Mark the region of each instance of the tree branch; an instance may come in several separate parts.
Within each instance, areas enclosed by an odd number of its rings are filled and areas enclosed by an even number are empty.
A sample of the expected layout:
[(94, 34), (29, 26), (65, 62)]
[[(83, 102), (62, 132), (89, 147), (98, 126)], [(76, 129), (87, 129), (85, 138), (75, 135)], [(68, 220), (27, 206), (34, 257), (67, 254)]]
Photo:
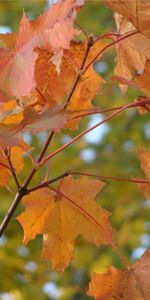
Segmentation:
[[(27, 188), (31, 180), (36, 172), (37, 171), (36, 166), (34, 166), (31, 171), (24, 183), (18, 190), (18, 191), (11, 205), (2, 222), (0, 226), (0, 235), (1, 237), (3, 233), (12, 217), (22, 198), (24, 196), (27, 194), (28, 194), (28, 192)], [(42, 159), (43, 158), (46, 151), (53, 137), (54, 133), (55, 132), (51, 132), (46, 141), (41, 151), (37, 160), (37, 163), (39, 163)]]

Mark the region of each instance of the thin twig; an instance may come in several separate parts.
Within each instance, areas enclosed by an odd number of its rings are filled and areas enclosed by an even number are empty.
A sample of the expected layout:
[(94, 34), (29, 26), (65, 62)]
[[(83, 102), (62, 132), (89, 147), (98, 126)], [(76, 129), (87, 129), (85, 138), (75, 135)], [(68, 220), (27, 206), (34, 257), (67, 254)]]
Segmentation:
[(62, 174), (50, 180), (44, 182), (30, 189), (28, 189), (28, 193), (30, 193), (39, 189), (46, 187), (55, 182), (58, 181), (58, 180), (63, 178), (69, 175), (70, 174), (69, 171), (67, 171)]
[(150, 183), (146, 180), (142, 179), (135, 179), (125, 178), (110, 176), (99, 175), (86, 172), (79, 172), (68, 170), (62, 174), (50, 180), (44, 182), (30, 189), (28, 189), (28, 193), (30, 193), (34, 191), (48, 186), (54, 182), (67, 176), (72, 175), (80, 175), (92, 177), (107, 180), (111, 180), (125, 182), (141, 184), (148, 184)]
[(66, 109), (69, 104), (70, 100), (71, 100), (72, 96), (73, 95), (77, 85), (82, 75), (82, 72), (86, 62), (89, 52), (92, 46), (93, 46), (94, 40), (92, 36), (91, 35), (88, 39), (87, 46), (84, 56), (79, 69), (73, 85), (69, 94), (66, 100), (66, 103), (64, 107)]
[(136, 31), (138, 30), (131, 32), (130, 33), (123, 36), (119, 39), (110, 43), (103, 48), (95, 57), (95, 58), (91, 60), (91, 61), (86, 67), (84, 70), (84, 74), (90, 66), (97, 60), (99, 56), (103, 53), (109, 48), (118, 43), (121, 41), (122, 41), (140, 32)]
[(113, 38), (113, 36), (118, 37), (120, 37), (120, 34), (115, 32), (107, 32), (95, 38), (95, 42), (97, 42), (97, 41), (105, 38), (106, 39), (110, 39), (111, 35)]
[(143, 106), (149, 103), (150, 103), (150, 99), (146, 99), (148, 100), (136, 101), (134, 104), (133, 102), (125, 106), (124, 106), (110, 115), (108, 117), (97, 123), (93, 126), (85, 130), (75, 137), (71, 139), (68, 143), (64, 144), (64, 145), (53, 152), (51, 153), (42, 160), (37, 166), (39, 168), (44, 165), (47, 161), (57, 154), (59, 153), (66, 148), (85, 135), (99, 126), (100, 126), (113, 118), (118, 115), (118, 114), (131, 107), (134, 107)]
[[(99, 110), (101, 109), (86, 110), (82, 110), (86, 112), (83, 112), (82, 114), (74, 116), (71, 120), (72, 120), (83, 117), (95, 114), (103, 114), (109, 112), (115, 111), (120, 109), (125, 106), (118, 106), (116, 107), (115, 107), (107, 109)], [(129, 108), (133, 108), (134, 106), (134, 102), (132, 107), (131, 105)]]
[(148, 184), (150, 183), (146, 180), (142, 179), (135, 179), (125, 178), (110, 176), (99, 175), (86, 172), (81, 172), (69, 171), (69, 174), (76, 175), (80, 175), (98, 178), (100, 179), (109, 180), (119, 181), (133, 183)]
[(86, 31), (83, 27), (84, 26), (81, 26), (78, 22), (74, 21), (74, 24), (79, 27), (79, 28), (85, 36), (88, 42), (89, 37), (87, 32)]
[(11, 159), (11, 149), (9, 149), (5, 148), (3, 151), (6, 158), (8, 162), (10, 169), (11, 172), (14, 179), (14, 181), (18, 189), (20, 188), (20, 186), (16, 173), (15, 168), (13, 166)]

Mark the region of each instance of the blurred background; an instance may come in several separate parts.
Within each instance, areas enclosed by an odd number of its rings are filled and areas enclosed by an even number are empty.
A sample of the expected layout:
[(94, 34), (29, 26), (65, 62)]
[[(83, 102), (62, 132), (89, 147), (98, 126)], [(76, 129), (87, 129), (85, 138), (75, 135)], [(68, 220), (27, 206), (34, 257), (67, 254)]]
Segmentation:
[[(35, 298), (37, 300), (68, 300), (93, 299), (85, 295), (92, 272), (105, 272), (109, 264), (118, 267), (122, 267), (120, 260), (109, 246), (97, 248), (78, 237), (75, 249), (75, 257), (63, 274), (52, 271), (50, 263), (40, 259), (42, 240), (40, 236), (26, 246), (22, 244), (23, 233), (21, 228), (14, 217), (0, 241), (0, 300), (27, 300)], [(102, 175), (126, 177), (132, 178), (137, 177), (144, 177), (140, 168), (139, 151), (142, 144), (149, 151), (150, 133), (150, 122), (149, 115), (139, 115), (136, 110), (128, 110), (115, 118), (108, 123), (93, 131), (58, 155), (51, 161), (51, 177), (56, 176), (69, 169), (94, 173)], [(150, 244), (150, 203), (133, 183), (121, 182), (106, 180), (107, 184), (97, 198), (98, 203), (112, 213), (110, 220), (116, 233), (116, 239), (123, 253), (129, 260), (134, 261), (139, 258)], [(115, 63), (115, 49), (110, 49), (95, 66), (96, 69), (106, 81), (102, 91), (92, 102), (102, 109), (123, 105), (135, 99), (139, 94), (135, 89), (130, 87), (126, 95), (121, 95), (118, 85), (111, 80)], [(50, 6), (51, 1), (41, 0), (0, 0), (0, 33), (17, 31), (24, 10), (32, 20), (39, 15)], [(116, 30), (112, 13), (100, 1), (90, 0), (79, 14), (77, 21), (90, 33), (99, 35), (111, 29)], [(81, 122), (78, 132), (64, 130), (61, 135), (57, 134), (52, 142), (51, 150), (58, 148), (69, 140), (79, 132), (93, 125), (103, 119), (105, 115), (96, 115), (89, 117), (85, 117)], [(0, 220), (2, 220), (15, 194), (15, 187), (12, 180), (10, 180), (10, 189), (0, 189)], [(47, 135), (47, 131), (33, 136), (26, 134), (25, 139), (30, 142), (33, 148), (32, 154), (36, 157)], [(25, 156), (25, 167), (20, 176), (20, 181), (25, 179), (31, 168), (31, 161)], [(33, 184), (37, 184), (47, 170), (45, 169), (34, 177)], [(24, 209), (20, 206), (15, 214), (17, 215)]]

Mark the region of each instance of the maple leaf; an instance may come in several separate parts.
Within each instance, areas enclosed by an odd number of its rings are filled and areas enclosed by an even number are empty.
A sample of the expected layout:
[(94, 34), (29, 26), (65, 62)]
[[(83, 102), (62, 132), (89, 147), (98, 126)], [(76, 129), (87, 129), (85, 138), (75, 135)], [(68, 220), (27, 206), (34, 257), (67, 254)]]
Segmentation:
[(143, 170), (147, 180), (148, 180), (148, 184), (144, 184), (142, 183), (138, 184), (139, 190), (144, 193), (148, 200), (149, 198), (150, 200), (150, 152), (146, 151), (143, 147), (140, 152), (141, 168)]
[[(126, 39), (121, 41), (116, 44), (117, 58), (117, 64), (115, 68), (115, 74), (121, 82), (120, 87), (124, 93), (127, 89), (127, 84), (132, 86), (132, 81), (130, 85), (130, 81), (133, 79), (137, 79), (140, 74), (143, 74), (145, 66), (147, 60), (150, 59), (150, 54), (149, 50), (150, 46), (150, 39), (140, 33), (136, 33), (135, 35), (131, 36)], [(121, 35), (129, 33), (134, 31), (135, 27), (123, 17), (121, 15), (115, 14), (115, 18), (118, 30), (118, 33)], [(137, 88), (137, 86), (136, 81), (134, 81), (134, 82)], [(122, 77), (124, 79), (124, 83), (122, 79)]]
[[(15, 170), (16, 174), (19, 174), (22, 169), (23, 169), (24, 165), (23, 154), (25, 151), (21, 148), (17, 146), (13, 147), (11, 147), (10, 152), (10, 157), (13, 167)], [(4, 154), (3, 150), (1, 148), (0, 150), (0, 186), (7, 186), (8, 184), (8, 178), (10, 177), (11, 173), (10, 169), (8, 168), (10, 167), (7, 159)]]
[(81, 1), (77, 0), (69, 0), (65, 1), (61, 0), (57, 3), (52, 5), (44, 14), (40, 16), (34, 21), (30, 21), (24, 13), (20, 25), (20, 30), (16, 35), (12, 34), (13, 43), (10, 43), (10, 34), (8, 39), (0, 37), (7, 46), (4, 48), (0, 48), (0, 88), (3, 93), (12, 97), (29, 96), (31, 91), (36, 85), (34, 73), (35, 62), (38, 56), (38, 54), (33, 50), (37, 47), (45, 48), (52, 50), (54, 54), (51, 58), (58, 71), (60, 68), (61, 58), (63, 54), (63, 49), (69, 48), (70, 42), (73, 37), (77, 33), (73, 26), (74, 20), (76, 16), (76, 8), (80, 7), (84, 4), (84, 0)]
[(139, 261), (136, 262), (129, 270), (125, 271), (119, 270), (113, 267), (109, 268), (107, 273), (103, 274), (93, 274), (92, 280), (90, 284), (89, 289), (88, 295), (95, 297), (95, 299), (100, 300), (129, 300), (150, 300), (150, 249), (144, 253), (144, 254)]
[(95, 180), (89, 180), (85, 175), (76, 180), (69, 176), (64, 178), (59, 189), (59, 193), (58, 194), (49, 188), (43, 188), (39, 194), (39, 191), (35, 191), (23, 198), (22, 202), (27, 209), (19, 216), (17, 218), (24, 230), (24, 243), (27, 243), (29, 240), (34, 239), (37, 234), (43, 234), (43, 246), (42, 257), (51, 260), (54, 269), (60, 270), (64, 270), (73, 256), (73, 248), (76, 237), (80, 234), (87, 240), (98, 246), (101, 244), (113, 244), (113, 237), (111, 225), (109, 223), (108, 218), (110, 214), (105, 210), (97, 205), (94, 199), (95, 195), (101, 190), (104, 185), (102, 182)]
[(104, 3), (110, 8), (114, 11), (117, 12), (122, 15), (126, 18), (142, 33), (149, 37), (150, 37), (150, 5), (149, 1), (137, 0), (128, 1), (126, 0), (104, 0)]

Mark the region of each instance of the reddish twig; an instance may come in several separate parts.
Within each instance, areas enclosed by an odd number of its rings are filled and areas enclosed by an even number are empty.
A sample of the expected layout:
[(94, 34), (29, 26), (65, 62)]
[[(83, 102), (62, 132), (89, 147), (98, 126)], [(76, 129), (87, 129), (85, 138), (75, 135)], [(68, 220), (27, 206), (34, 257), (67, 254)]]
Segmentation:
[[(101, 109), (96, 109), (96, 108), (92, 110), (82, 110), (86, 112), (83, 112), (82, 114), (75, 116), (70, 120), (72, 120), (83, 117), (95, 114), (102, 114), (113, 111), (119, 110), (125, 106), (119, 106), (117, 107), (107, 109), (99, 110)], [(135, 107), (134, 103), (128, 108), (132, 108)]]
[(85, 73), (89, 67), (96, 61), (101, 54), (102, 54), (108, 49), (114, 45), (120, 42), (121, 41), (122, 41), (138, 33), (137, 29), (136, 31), (133, 31), (128, 34), (125, 35), (118, 39), (119, 40), (114, 41), (111, 43), (107, 45), (96, 55), (94, 59), (93, 58), (89, 64), (88, 64), (84, 70)]
[(136, 179), (124, 178), (111, 176), (107, 176), (101, 175), (93, 174), (86, 172), (81, 172), (69, 171), (70, 174), (75, 175), (83, 175), (91, 177), (100, 178), (98, 179), (110, 180), (119, 181), (133, 183), (150, 184), (149, 183), (147, 180), (141, 179)]
[(150, 183), (146, 180), (142, 179), (135, 179), (125, 178), (110, 176), (99, 175), (86, 172), (79, 172), (68, 170), (62, 174), (50, 180), (48, 180), (30, 189), (28, 189), (28, 193), (30, 193), (34, 191), (48, 186), (54, 182), (67, 176), (72, 175), (80, 175), (92, 177), (101, 179), (106, 180), (111, 180), (125, 182), (141, 184), (148, 184)]
[(66, 148), (85, 135), (99, 126), (100, 126), (110, 120), (114, 117), (116, 116), (121, 112), (131, 107), (145, 106), (146, 104), (150, 103), (150, 99), (146, 99), (148, 100), (136, 101), (135, 103), (131, 103), (125, 106), (124, 106), (118, 110), (113, 113), (109, 116), (103, 120), (99, 122), (93, 126), (85, 130), (78, 135), (72, 139), (67, 143), (53, 152), (51, 153), (46, 157), (38, 164), (37, 163), (37, 168), (41, 167), (43, 165), (50, 159), (54, 156), (59, 153)]

